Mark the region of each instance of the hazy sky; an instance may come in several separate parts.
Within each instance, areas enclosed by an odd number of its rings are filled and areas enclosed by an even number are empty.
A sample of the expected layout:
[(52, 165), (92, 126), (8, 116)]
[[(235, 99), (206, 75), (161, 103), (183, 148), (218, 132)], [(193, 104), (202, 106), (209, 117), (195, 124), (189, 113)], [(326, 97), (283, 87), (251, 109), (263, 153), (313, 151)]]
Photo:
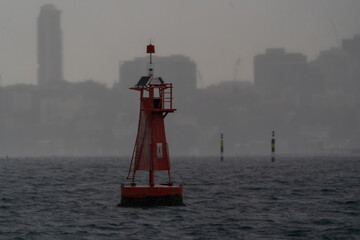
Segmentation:
[[(184, 54), (196, 61), (202, 80), (198, 85), (205, 86), (227, 80), (233, 80), (237, 69), (237, 79), (253, 80), (253, 57), (271, 47), (283, 47), (292, 52), (302, 52), (312, 60), (323, 50), (337, 46), (336, 37), (331, 22), (331, 18), (335, 24), (339, 38), (350, 38), (360, 33), (360, 0), (60, 0), (0, 0), (0, 67), (1, 81), (3, 85), (19, 83), (37, 83), (37, 47), (36, 24), (40, 8), (44, 3), (54, 3), (62, 12), (62, 21), (64, 56), (64, 79), (73, 82), (91, 79), (110, 85), (118, 79), (118, 62), (145, 55), (145, 47), (151, 38), (160, 57), (174, 54)], [(239, 67), (235, 68), (237, 60), (240, 59)]]

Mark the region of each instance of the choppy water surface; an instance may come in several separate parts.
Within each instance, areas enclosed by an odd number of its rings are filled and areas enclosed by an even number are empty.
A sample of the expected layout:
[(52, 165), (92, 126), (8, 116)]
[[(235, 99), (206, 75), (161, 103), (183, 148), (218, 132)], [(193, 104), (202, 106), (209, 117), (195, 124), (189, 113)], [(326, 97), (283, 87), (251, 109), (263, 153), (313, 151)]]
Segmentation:
[(0, 239), (315, 239), (360, 239), (360, 159), (356, 157), (288, 157), (282, 156), (272, 163), (268, 157), (242, 157), (227, 159), (223, 163), (216, 158), (172, 158), (172, 174), (174, 183), (183, 183), (185, 207), (162, 207), (141, 209), (115, 207), (120, 200), (120, 184), (125, 182), (129, 160), (124, 158), (62, 158), (20, 159), (0, 160)]

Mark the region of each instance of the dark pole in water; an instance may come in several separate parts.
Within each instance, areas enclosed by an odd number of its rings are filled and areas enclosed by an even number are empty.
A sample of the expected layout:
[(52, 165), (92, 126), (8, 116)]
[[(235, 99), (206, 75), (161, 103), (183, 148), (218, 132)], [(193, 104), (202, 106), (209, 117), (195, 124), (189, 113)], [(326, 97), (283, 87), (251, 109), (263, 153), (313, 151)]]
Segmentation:
[(271, 160), (274, 161), (275, 161), (275, 131), (272, 131), (271, 147)]
[(221, 161), (224, 161), (224, 155), (223, 157), (224, 147), (223, 134), (221, 134), (220, 146), (221, 154)]

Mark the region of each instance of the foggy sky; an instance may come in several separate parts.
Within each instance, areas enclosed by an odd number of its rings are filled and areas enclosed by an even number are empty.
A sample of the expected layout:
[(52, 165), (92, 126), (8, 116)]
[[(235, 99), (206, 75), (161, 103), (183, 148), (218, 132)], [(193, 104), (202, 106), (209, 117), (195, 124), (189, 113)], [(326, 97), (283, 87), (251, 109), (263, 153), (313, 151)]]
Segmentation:
[[(62, 11), (61, 19), (63, 35), (64, 59), (64, 78), (71, 82), (82, 81), (90, 78), (109, 85), (118, 80), (118, 67), (119, 61), (131, 60), (135, 57), (145, 56), (145, 45), (151, 40), (155, 44), (158, 56), (177, 54), (187, 55), (195, 61), (202, 78), (198, 86), (203, 87), (226, 80), (234, 80), (235, 74), (238, 80), (253, 80), (253, 57), (271, 47), (283, 47), (289, 52), (302, 52), (311, 60), (315, 58), (321, 51), (337, 45), (336, 36), (330, 20), (335, 23), (338, 39), (349, 38), (360, 33), (360, 0), (186, 0), (75, 0), (0, 0), (0, 71), (2, 85), (21, 83), (36, 83), (37, 71), (36, 22), (41, 6), (46, 3), (54, 3), (57, 8)], [(236, 69), (236, 62), (240, 57), (240, 66)]]

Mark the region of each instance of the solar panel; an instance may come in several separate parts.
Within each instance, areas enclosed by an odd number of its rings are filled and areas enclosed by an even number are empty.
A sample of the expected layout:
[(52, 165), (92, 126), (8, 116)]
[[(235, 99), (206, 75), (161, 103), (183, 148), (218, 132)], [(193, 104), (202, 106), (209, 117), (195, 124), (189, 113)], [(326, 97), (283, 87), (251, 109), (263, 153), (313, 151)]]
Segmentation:
[(151, 78), (151, 76), (142, 76), (141, 78), (136, 85), (137, 86), (146, 86)]

